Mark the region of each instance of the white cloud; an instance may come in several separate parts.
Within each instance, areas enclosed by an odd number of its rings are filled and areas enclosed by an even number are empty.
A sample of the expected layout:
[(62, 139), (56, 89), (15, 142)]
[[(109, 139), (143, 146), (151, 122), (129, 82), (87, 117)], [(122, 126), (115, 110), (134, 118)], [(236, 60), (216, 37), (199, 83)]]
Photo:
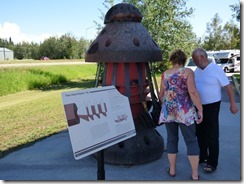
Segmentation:
[(37, 35), (33, 34), (29, 35), (26, 34), (21, 32), (20, 28), (17, 24), (8, 22), (4, 22), (3, 24), (0, 24), (0, 38), (5, 39), (9, 39), (11, 36), (11, 38), (14, 43), (19, 43), (23, 41), (28, 42), (34, 42), (38, 43), (43, 42), (43, 41), (51, 36), (53, 36), (52, 34), (46, 33), (39, 35)]

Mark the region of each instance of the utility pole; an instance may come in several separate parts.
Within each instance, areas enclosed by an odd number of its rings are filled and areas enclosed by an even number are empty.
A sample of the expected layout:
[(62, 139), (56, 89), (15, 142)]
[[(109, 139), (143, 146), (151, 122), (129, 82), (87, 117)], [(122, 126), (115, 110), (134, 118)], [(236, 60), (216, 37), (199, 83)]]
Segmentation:
[(92, 26), (87, 28), (86, 29), (86, 49), (88, 49), (88, 43), (89, 41), (87, 39), (87, 31), (90, 29), (95, 27), (96, 26)]
[(87, 28), (86, 29), (86, 41), (87, 39), (87, 31), (92, 28), (96, 26), (92, 26)]

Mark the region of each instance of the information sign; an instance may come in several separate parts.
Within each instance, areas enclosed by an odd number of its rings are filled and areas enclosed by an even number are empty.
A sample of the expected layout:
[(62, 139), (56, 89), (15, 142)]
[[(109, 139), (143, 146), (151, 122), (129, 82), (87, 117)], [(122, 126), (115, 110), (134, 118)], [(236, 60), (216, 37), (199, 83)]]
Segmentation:
[(120, 93), (114, 86), (105, 86), (107, 87), (89, 88), (90, 89), (71, 91), (62, 93), (62, 99), (67, 122), (68, 124), (68, 129), (71, 141), (74, 156), (76, 160), (77, 160), (94, 153), (120, 142), (136, 135), (136, 132), (134, 124), (130, 106), (128, 98)]

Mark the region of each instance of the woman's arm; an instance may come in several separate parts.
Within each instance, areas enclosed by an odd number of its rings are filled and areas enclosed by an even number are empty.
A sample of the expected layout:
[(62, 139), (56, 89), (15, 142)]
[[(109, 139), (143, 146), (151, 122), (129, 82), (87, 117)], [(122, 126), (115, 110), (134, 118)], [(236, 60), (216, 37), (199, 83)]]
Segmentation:
[(188, 69), (187, 72), (188, 74), (187, 79), (187, 83), (188, 91), (192, 100), (198, 111), (197, 114), (198, 112), (198, 118), (197, 123), (200, 123), (202, 121), (203, 115), (203, 110), (201, 101), (200, 96), (198, 92), (195, 84), (194, 73), (191, 69)]
[(162, 74), (160, 86), (159, 98), (163, 105), (163, 99), (165, 88), (164, 90), (163, 79), (164, 74)]

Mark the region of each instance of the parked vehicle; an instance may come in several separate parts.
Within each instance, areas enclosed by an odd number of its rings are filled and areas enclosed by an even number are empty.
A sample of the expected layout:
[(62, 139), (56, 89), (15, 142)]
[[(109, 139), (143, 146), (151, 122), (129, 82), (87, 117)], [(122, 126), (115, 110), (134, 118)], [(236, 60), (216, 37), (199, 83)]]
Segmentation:
[(215, 59), (216, 60), (223, 58), (230, 58), (238, 54), (240, 54), (240, 51), (238, 50), (225, 50), (221, 51), (214, 51), (212, 54), (212, 55)]
[(206, 51), (209, 58), (210, 57), (214, 57), (214, 54), (218, 51)]
[[(191, 68), (194, 72), (197, 67), (194, 62), (192, 58), (189, 58), (185, 65), (185, 67), (190, 68)], [(208, 57), (209, 62), (214, 62), (212, 63), (216, 64), (216, 62), (214, 58), (212, 57)]]
[(222, 58), (218, 59), (216, 63), (224, 70), (224, 72), (228, 73), (229, 72), (233, 72), (240, 71), (240, 55), (235, 55), (229, 58)]

